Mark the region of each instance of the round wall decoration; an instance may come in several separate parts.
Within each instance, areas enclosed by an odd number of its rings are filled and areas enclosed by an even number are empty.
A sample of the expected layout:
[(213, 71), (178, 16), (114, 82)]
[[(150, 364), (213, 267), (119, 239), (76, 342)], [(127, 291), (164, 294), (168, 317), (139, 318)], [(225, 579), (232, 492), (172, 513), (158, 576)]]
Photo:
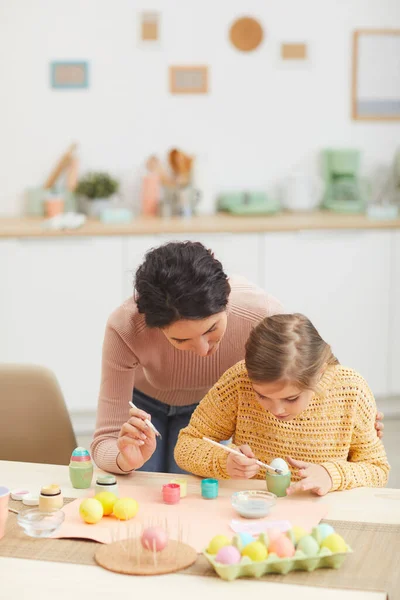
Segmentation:
[(254, 50), (261, 44), (264, 35), (262, 26), (256, 19), (249, 17), (242, 17), (235, 21), (231, 27), (230, 32), (230, 39), (232, 44), (239, 50), (245, 52), (249, 52)]

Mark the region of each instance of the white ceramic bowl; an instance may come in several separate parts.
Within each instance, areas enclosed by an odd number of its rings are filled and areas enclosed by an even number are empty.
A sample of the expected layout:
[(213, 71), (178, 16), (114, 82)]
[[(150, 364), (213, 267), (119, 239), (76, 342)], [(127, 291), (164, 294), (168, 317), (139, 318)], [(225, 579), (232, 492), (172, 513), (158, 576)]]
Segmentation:
[(262, 518), (268, 515), (273, 506), (275, 505), (277, 496), (269, 492), (260, 490), (249, 490), (247, 491), (240, 491), (233, 494), (231, 498), (231, 503), (233, 507), (242, 517), (249, 518)]

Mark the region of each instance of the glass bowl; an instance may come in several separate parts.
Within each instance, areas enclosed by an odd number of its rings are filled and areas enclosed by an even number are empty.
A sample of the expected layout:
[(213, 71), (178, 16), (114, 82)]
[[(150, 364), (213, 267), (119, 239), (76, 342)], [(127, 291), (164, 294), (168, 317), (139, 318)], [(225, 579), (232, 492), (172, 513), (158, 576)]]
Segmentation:
[(45, 512), (39, 510), (37, 507), (29, 510), (19, 512), (17, 516), (17, 522), (28, 536), (38, 538), (42, 538), (49, 537), (59, 529), (65, 518), (65, 515), (63, 511), (57, 510)]
[(272, 493), (260, 490), (249, 490), (247, 491), (239, 491), (234, 493), (231, 498), (231, 503), (234, 509), (238, 512), (240, 516), (247, 518), (262, 518), (268, 515), (276, 502), (277, 496)]

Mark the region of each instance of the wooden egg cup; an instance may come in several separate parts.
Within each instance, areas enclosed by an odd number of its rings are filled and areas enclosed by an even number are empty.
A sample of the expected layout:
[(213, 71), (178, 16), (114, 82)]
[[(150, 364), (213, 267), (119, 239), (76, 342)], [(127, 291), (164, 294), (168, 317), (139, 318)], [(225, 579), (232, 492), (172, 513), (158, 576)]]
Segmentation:
[(155, 552), (143, 549), (140, 538), (130, 538), (109, 544), (102, 545), (97, 551), (95, 555), (95, 560), (101, 567), (114, 572), (131, 575), (158, 575), (176, 572), (184, 569), (192, 565), (197, 560), (197, 552), (190, 546), (181, 542), (173, 540), (169, 540), (167, 547), (160, 552)]

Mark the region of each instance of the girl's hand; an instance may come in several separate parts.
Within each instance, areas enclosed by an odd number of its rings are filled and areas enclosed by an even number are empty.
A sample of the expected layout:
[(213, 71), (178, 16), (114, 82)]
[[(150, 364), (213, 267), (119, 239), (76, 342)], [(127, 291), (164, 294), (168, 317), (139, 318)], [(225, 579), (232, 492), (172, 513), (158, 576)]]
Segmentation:
[(384, 438), (383, 437), (384, 423), (383, 424), (384, 414), (381, 412), (377, 412), (375, 423), (375, 429), (377, 430), (377, 434), (380, 439)]
[(288, 456), (288, 461), (290, 465), (298, 469), (298, 474), (302, 479), (301, 481), (291, 484), (287, 490), (287, 495), (290, 495), (298, 491), (311, 491), (320, 496), (327, 494), (332, 489), (332, 480), (327, 470), (323, 466), (315, 464), (295, 460)]
[(227, 461), (227, 472), (230, 477), (236, 479), (249, 479), (255, 476), (258, 472), (260, 468), (256, 463), (255, 456), (251, 449), (248, 445), (243, 445), (238, 449), (244, 456), (240, 456), (235, 454), (229, 453)]
[(117, 445), (120, 453), (117, 457), (117, 465), (124, 471), (129, 471), (140, 468), (152, 455), (156, 448), (156, 441), (155, 434), (151, 428), (146, 425), (145, 420), (152, 417), (145, 412), (136, 408), (130, 408), (130, 418), (122, 426), (118, 436)]

